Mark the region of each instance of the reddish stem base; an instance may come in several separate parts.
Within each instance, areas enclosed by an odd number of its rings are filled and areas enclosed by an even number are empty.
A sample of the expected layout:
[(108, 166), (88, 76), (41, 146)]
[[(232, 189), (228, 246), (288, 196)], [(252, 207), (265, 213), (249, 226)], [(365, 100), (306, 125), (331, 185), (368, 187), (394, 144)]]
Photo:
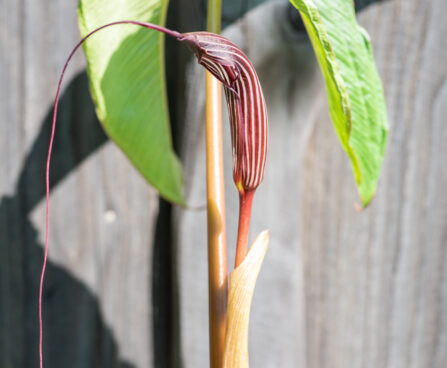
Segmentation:
[(235, 268), (239, 266), (243, 261), (247, 255), (248, 245), (249, 230), (253, 198), (255, 190), (251, 190), (240, 194), (239, 222), (238, 231), (235, 262)]

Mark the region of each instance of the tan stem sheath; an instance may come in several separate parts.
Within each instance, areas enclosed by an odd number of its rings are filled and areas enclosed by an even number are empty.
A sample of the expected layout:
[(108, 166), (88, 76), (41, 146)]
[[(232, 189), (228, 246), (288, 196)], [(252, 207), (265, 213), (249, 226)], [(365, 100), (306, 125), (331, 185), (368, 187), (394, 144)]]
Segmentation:
[(248, 341), (248, 336), (249, 320), (251, 304), (256, 282), (269, 242), (269, 231), (265, 231), (258, 235), (245, 258), (241, 264), (230, 273), (230, 282), (227, 315), (227, 322), (225, 348), (223, 368), (249, 368)]
[(224, 184), (222, 138), (222, 90), (220, 82), (206, 71), (206, 158), (207, 180), (207, 209), (208, 231), (208, 266), (209, 288), (209, 317), (210, 339), (210, 368), (222, 368), (223, 354), (225, 339), (227, 296), (228, 282), (227, 251), (225, 213)]

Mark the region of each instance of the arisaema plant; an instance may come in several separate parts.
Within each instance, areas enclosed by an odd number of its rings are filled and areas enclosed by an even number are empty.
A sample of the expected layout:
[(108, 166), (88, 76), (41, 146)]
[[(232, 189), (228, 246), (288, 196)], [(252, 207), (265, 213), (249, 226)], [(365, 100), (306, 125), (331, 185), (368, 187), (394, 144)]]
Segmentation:
[[(99, 119), (110, 138), (118, 145), (140, 173), (168, 200), (179, 205), (186, 206), (182, 190), (182, 169), (172, 147), (169, 124), (165, 81), (164, 36), (167, 35), (188, 46), (206, 71), (206, 89), (207, 191), (210, 330), (210, 361), (212, 367), (248, 367), (248, 326), (250, 305), (255, 283), (267, 248), (269, 236), (268, 231), (261, 233), (248, 251), (249, 228), (252, 202), (256, 188), (262, 181), (267, 157), (268, 123), (267, 110), (261, 86), (253, 65), (238, 46), (218, 34), (220, 30), (220, 1), (210, 0), (208, 10), (208, 32), (179, 33), (164, 27), (167, 0), (130, 0), (125, 2), (113, 0), (81, 0), (79, 6), (79, 23), (83, 38), (74, 48), (63, 69), (57, 90), (47, 165), (47, 234), (49, 223), (49, 172), (59, 96), (63, 75), (75, 51), (82, 45), (87, 58), (91, 92)], [(300, 13), (313, 46), (326, 83), (330, 114), (339, 139), (350, 160), (361, 201), (365, 207), (374, 196), (385, 149), (387, 132), (385, 102), (367, 33), (356, 22), (352, 0), (290, 0)], [(233, 176), (240, 200), (239, 223), (236, 248), (235, 270), (231, 273), (228, 291), (228, 278), (223, 175), (221, 112), (221, 85), (224, 90), (229, 113), (233, 156)], [(40, 286), (39, 309), (40, 326), (42, 326), (42, 308), (41, 299), (48, 246), (48, 234)], [(43, 334), (40, 327), (40, 366), (44, 363), (42, 354)]]

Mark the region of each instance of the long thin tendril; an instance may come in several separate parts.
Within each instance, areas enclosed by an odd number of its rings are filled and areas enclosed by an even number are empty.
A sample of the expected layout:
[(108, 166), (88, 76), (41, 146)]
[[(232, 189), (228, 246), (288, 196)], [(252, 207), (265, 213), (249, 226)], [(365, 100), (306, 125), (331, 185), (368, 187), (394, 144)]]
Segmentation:
[(80, 46), (91, 36), (102, 29), (112, 26), (122, 24), (132, 24), (162, 32), (177, 39), (182, 36), (179, 32), (173, 31), (165, 28), (161, 26), (149, 23), (136, 21), (125, 20), (111, 23), (102, 26), (92, 31), (79, 41), (77, 45), (73, 49), (69, 55), (63, 68), (59, 80), (55, 100), (53, 113), (51, 133), (47, 156), (45, 177), (46, 183), (46, 211), (45, 234), (45, 240), (44, 257), (41, 271), (39, 289), (39, 356), (40, 368), (43, 368), (43, 334), (42, 311), (42, 303), (43, 285), (47, 261), (49, 244), (49, 217), (50, 213), (49, 208), (50, 182), (49, 174), (50, 170), (51, 156), (53, 147), (55, 132), (58, 106), (62, 81), (67, 67), (73, 56)]

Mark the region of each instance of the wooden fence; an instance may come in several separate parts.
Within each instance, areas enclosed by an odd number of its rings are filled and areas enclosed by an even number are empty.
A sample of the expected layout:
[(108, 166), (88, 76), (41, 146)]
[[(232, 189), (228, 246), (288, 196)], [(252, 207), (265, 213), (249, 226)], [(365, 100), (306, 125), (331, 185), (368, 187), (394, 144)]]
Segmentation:
[[(270, 147), (265, 180), (256, 195), (251, 236), (266, 228), (271, 228), (271, 242), (254, 297), (250, 330), (250, 358), (252, 367), (361, 368), (444, 368), (447, 363), (447, 195), (447, 124), (447, 1), (390, 0), (386, 1), (358, 1), (359, 20), (371, 36), (387, 100), (390, 129), (389, 144), (376, 198), (367, 210), (359, 214), (354, 208), (357, 197), (349, 164), (338, 143), (328, 116), (324, 87), (310, 43), (303, 32), (290, 24), (291, 13), (285, 1), (265, 3), (225, 30), (226, 35), (240, 45), (253, 60), (265, 90), (270, 120)], [(108, 367), (130, 368), (169, 367), (206, 368), (208, 359), (205, 213), (169, 208), (145, 182), (104, 134), (98, 125), (88, 91), (84, 58), (80, 52), (68, 72), (61, 103), (52, 173), (50, 254), (45, 291), (45, 367), (84, 368)], [(44, 214), (44, 160), (48, 143), (50, 116), (57, 78), (66, 55), (79, 38), (76, 22), (76, 1), (0, 1), (0, 118), (0, 366), (6, 368), (37, 367), (37, 289), (42, 257)], [(196, 205), (204, 204), (203, 87), (202, 72), (193, 64), (186, 84), (187, 104), (177, 101), (177, 141), (184, 162), (189, 203)], [(234, 253), (237, 196), (232, 184), (229, 133), (226, 126), (226, 164), (228, 234), (231, 258)], [(199, 26), (196, 22), (176, 23), (177, 17), (195, 8), (188, 2), (176, 1), (179, 10), (171, 19), (183, 32)]]

